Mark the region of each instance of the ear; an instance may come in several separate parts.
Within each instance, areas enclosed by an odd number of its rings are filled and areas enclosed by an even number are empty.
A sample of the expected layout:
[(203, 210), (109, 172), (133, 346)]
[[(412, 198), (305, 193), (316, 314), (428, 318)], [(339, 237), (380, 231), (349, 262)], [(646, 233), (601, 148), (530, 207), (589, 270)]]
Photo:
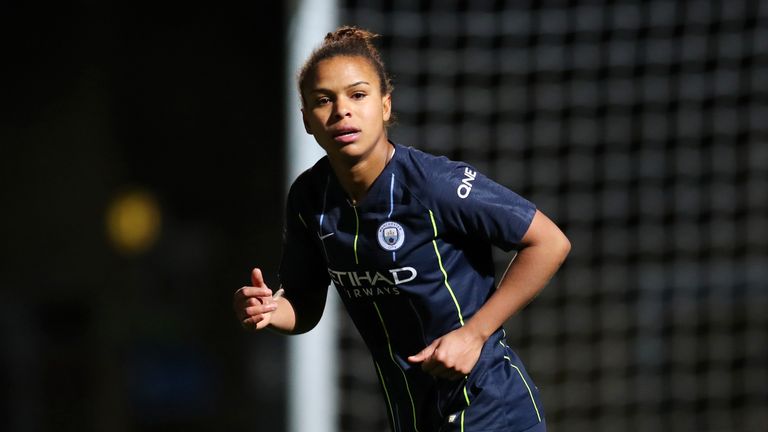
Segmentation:
[(386, 122), (390, 120), (391, 116), (391, 93), (384, 95), (382, 99), (383, 107), (383, 121)]
[(307, 116), (303, 108), (301, 110), (303, 123), (305, 128), (306, 133), (312, 135), (312, 134), (309, 122), (307, 118)]

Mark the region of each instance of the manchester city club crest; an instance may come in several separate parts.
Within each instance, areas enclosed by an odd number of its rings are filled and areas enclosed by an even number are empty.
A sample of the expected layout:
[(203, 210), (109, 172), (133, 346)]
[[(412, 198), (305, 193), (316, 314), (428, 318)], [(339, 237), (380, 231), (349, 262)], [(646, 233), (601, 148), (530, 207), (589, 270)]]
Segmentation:
[(398, 249), (403, 245), (405, 238), (405, 234), (401, 225), (392, 221), (388, 221), (381, 225), (378, 230), (378, 242), (382, 248), (388, 251), (393, 251)]

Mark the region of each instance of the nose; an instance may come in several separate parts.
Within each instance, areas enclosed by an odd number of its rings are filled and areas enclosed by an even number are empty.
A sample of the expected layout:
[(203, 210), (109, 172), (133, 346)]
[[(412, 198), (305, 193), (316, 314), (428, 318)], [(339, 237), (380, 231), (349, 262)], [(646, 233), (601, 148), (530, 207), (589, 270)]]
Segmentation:
[(335, 117), (340, 118), (348, 117), (351, 115), (350, 106), (344, 98), (338, 98), (335, 102), (334, 107), (334, 111)]

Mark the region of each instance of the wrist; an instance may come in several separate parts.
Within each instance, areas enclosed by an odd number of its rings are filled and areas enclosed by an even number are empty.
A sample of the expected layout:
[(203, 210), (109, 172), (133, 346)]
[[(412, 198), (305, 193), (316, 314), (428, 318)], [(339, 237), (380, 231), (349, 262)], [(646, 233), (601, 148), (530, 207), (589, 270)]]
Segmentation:
[(467, 322), (463, 328), (473, 337), (481, 340), (483, 343), (488, 340), (495, 330), (483, 325), (479, 320), (475, 320), (474, 317)]

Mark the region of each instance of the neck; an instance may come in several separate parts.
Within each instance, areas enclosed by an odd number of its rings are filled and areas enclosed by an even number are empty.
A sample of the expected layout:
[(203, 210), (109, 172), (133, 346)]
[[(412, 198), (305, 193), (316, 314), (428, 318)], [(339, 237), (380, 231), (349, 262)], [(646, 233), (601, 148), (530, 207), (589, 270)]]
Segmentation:
[(366, 195), (371, 186), (382, 172), (391, 158), (394, 152), (394, 147), (386, 140), (384, 145), (378, 145), (367, 155), (355, 160), (339, 160), (329, 159), (332, 167), (342, 187), (347, 194), (352, 205), (359, 203)]

